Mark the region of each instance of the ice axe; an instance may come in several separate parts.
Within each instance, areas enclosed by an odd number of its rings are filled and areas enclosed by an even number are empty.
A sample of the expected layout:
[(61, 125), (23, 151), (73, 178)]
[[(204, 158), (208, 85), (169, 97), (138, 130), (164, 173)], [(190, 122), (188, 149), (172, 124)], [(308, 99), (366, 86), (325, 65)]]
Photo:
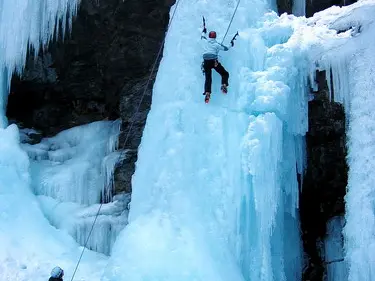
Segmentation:
[(233, 37), (230, 42), (233, 47), (234, 45), (234, 41), (235, 41), (237, 36), (239, 36), (238, 30), (235, 35)]
[[(205, 34), (207, 30), (206, 29), (206, 24), (204, 16), (202, 16), (203, 20), (203, 31)], [(203, 36), (201, 36), (201, 39), (205, 37)]]

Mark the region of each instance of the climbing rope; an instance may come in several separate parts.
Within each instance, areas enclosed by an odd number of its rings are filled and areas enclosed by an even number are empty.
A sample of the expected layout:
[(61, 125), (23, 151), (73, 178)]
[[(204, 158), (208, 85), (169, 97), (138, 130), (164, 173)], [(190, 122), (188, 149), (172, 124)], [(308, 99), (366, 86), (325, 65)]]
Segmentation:
[[(141, 105), (144, 98), (156, 66), (162, 51), (166, 38), (166, 36), (172, 23), (176, 13), (179, 3), (183, 0), (177, 0), (175, 9), (174, 10), (170, 21), (167, 27), (167, 31), (161, 44), (154, 62), (149, 76), (140, 100), (133, 116), (134, 117), (138, 114)], [(90, 237), (92, 233), (93, 229), (101, 210), (103, 203), (101, 203), (97, 212), (89, 233), (84, 244), (82, 251), (70, 281), (74, 281), (73, 280), (77, 271), (83, 255)], [(134, 118), (131, 122), (124, 141), (122, 147), (124, 148), (129, 138), (132, 129), (136, 119)], [(116, 164), (122, 159), (123, 154), (125, 151), (124, 149), (119, 155)], [(110, 180), (106, 188), (107, 189), (112, 182)], [(111, 173), (111, 178), (113, 178), (113, 174), (115, 169)]]
[(231, 19), (225, 34), (222, 40), (221, 44), (223, 44), (224, 41), (228, 33), (230, 27), (233, 21), (234, 17), (236, 13), (241, 0), (238, 0), (236, 7), (234, 11)]

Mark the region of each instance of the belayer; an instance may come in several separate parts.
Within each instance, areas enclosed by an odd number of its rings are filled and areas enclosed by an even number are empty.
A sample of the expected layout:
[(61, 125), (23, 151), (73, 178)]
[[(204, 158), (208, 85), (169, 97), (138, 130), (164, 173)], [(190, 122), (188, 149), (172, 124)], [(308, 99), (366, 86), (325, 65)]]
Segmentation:
[(49, 281), (63, 281), (64, 271), (59, 267), (57, 266), (53, 268), (51, 272), (51, 278), (50, 276)]
[(226, 70), (221, 64), (218, 60), (218, 55), (219, 51), (227, 51), (234, 46), (234, 41), (238, 33), (234, 36), (230, 43), (232, 43), (230, 47), (225, 46), (216, 41), (217, 35), (215, 31), (209, 31), (208, 38), (206, 37), (207, 31), (205, 24), (205, 20), (203, 17), (203, 29), (201, 39), (205, 40), (204, 44), (203, 59), (202, 67), (205, 75), (205, 83), (204, 88), (205, 102), (208, 103), (210, 99), (211, 92), (212, 76), (212, 69), (215, 69), (221, 76), (221, 91), (225, 94), (227, 93), (227, 89), (229, 85), (229, 74)]

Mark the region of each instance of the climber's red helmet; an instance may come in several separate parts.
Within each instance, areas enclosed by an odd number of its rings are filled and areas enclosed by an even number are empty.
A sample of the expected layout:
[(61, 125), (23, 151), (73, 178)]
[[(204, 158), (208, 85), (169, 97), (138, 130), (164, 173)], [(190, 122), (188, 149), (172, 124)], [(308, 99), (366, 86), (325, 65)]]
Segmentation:
[(216, 38), (217, 35), (215, 31), (210, 31), (209, 34), (209, 38)]

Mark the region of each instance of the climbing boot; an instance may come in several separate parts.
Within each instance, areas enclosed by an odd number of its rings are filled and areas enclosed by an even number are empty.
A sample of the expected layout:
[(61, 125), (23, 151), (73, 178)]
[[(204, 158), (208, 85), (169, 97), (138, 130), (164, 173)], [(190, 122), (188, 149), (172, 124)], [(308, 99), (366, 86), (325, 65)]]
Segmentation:
[(209, 103), (210, 99), (211, 92), (210, 94), (210, 92), (206, 92), (205, 95), (205, 103)]
[(221, 86), (221, 90), (223, 94), (227, 94), (228, 91), (227, 86), (228, 85), (224, 84)]

